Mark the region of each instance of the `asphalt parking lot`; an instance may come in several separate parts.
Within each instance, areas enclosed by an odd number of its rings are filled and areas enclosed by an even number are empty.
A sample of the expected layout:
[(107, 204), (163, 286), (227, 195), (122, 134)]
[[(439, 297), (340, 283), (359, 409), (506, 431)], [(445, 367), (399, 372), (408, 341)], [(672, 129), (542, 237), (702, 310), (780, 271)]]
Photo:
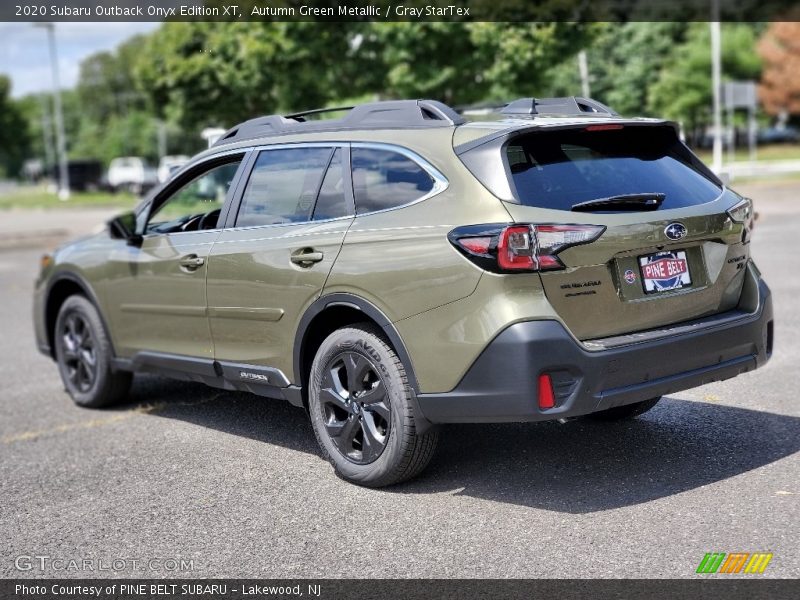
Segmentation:
[[(129, 404), (109, 411), (77, 409), (63, 391), (54, 365), (34, 349), (30, 312), (31, 289), (40, 250), (4, 250), (0, 260), (0, 577), (166, 576), (279, 578), (286, 577), (692, 577), (705, 552), (772, 552), (775, 556), (762, 577), (800, 577), (800, 402), (798, 396), (800, 345), (800, 272), (796, 250), (800, 219), (800, 182), (740, 186), (755, 198), (760, 215), (752, 251), (773, 291), (776, 314), (776, 348), (771, 362), (759, 371), (669, 397), (644, 417), (625, 424), (604, 424), (578, 420), (564, 424), (453, 426), (444, 430), (438, 454), (421, 479), (380, 492), (358, 488), (337, 479), (317, 451), (313, 433), (304, 413), (280, 402), (151, 377), (137, 378)], [(95, 568), (121, 558), (191, 560), (192, 571), (136, 570), (127, 562), (124, 569), (90, 572), (14, 567), (17, 556), (94, 560)]]

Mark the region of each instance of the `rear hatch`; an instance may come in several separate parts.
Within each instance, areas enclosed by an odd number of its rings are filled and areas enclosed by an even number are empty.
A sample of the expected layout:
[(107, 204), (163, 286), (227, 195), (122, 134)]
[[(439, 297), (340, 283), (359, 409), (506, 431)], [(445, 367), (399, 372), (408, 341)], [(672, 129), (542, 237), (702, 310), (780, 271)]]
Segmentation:
[[(511, 139), (504, 148), (511, 187), (517, 201), (504, 203), (515, 221), (525, 223), (590, 224), (607, 228), (592, 242), (567, 248), (557, 254), (564, 268), (539, 273), (549, 301), (576, 338), (586, 340), (656, 328), (734, 309), (738, 303), (749, 253), (750, 203), (725, 188), (679, 140), (671, 124), (644, 125), (611, 123), (528, 132)], [(728, 211), (738, 205), (734, 220)]]

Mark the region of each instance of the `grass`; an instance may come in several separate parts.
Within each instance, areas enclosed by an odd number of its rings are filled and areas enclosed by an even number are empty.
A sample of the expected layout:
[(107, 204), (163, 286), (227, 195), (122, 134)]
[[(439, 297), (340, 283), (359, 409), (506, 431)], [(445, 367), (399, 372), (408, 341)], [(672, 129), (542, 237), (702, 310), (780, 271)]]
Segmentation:
[(0, 191), (0, 210), (17, 209), (71, 209), (104, 208), (131, 209), (137, 204), (139, 199), (134, 195), (127, 193), (114, 194), (109, 192), (73, 192), (68, 201), (60, 201), (56, 194), (50, 192), (42, 186), (20, 186), (8, 190)]
[[(757, 160), (760, 161), (800, 159), (800, 144), (772, 144), (774, 145), (757, 146)], [(735, 153), (735, 161), (750, 161), (749, 149), (745, 146), (741, 147), (737, 147)], [(699, 149), (694, 152), (707, 164), (712, 163), (712, 151), (709, 149)], [(723, 153), (723, 162), (729, 162), (727, 147)]]
[(730, 187), (736, 190), (737, 185), (744, 184), (765, 184), (772, 185), (797, 184), (800, 180), (800, 173), (785, 173), (777, 175), (751, 176), (749, 177), (737, 177), (730, 183)]

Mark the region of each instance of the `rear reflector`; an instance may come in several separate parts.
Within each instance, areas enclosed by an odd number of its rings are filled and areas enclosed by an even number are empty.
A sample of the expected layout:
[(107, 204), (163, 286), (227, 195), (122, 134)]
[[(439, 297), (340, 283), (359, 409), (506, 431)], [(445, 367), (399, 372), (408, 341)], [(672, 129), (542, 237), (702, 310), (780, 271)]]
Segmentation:
[(538, 380), (538, 404), (540, 409), (549, 409), (555, 407), (555, 400), (551, 377), (547, 374), (540, 374)]
[(489, 252), (492, 240), (492, 237), (476, 237), (472, 238), (466, 238), (460, 241), (463, 248), (471, 252), (478, 254), (485, 254)]

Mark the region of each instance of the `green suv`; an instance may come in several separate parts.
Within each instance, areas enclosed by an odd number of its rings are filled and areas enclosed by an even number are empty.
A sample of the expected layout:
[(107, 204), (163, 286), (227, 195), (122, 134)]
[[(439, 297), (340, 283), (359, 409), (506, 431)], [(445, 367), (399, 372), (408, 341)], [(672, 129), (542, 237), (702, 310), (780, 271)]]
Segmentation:
[(39, 348), (57, 362), (66, 389), (79, 406), (102, 407), (123, 399), (135, 372), (153, 372), (287, 401), (308, 410), (322, 453), (342, 478), (365, 486), (382, 486), (408, 479), (423, 470), (436, 448), (439, 424), (560, 420), (586, 415), (604, 419), (625, 419), (645, 412), (664, 395), (750, 371), (766, 363), (772, 351), (773, 321), (770, 293), (749, 255), (754, 213), (750, 202), (724, 186), (681, 142), (673, 122), (622, 118), (601, 103), (582, 98), (517, 99), (486, 121), (468, 122), (446, 104), (428, 100), (378, 102), (356, 106), (337, 119), (320, 119), (313, 113), (255, 118), (236, 126), (147, 197), (134, 212), (112, 219), (106, 232), (66, 245), (45, 259), (35, 290), (35, 325)]

